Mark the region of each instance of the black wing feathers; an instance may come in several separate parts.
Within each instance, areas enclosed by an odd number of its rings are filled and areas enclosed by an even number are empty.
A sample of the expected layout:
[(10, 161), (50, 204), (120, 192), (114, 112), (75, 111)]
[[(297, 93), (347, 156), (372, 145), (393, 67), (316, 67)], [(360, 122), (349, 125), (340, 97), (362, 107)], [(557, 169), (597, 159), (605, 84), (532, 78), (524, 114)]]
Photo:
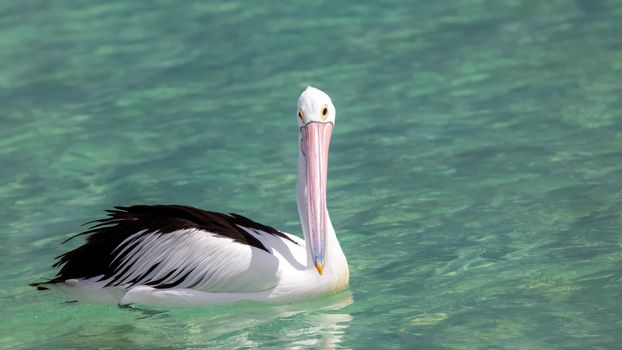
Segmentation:
[[(207, 211), (187, 206), (175, 205), (137, 205), (128, 207), (117, 207), (113, 210), (107, 210), (108, 217), (87, 223), (92, 224), (88, 229), (71, 238), (81, 235), (88, 235), (84, 244), (73, 250), (58, 256), (54, 267), (61, 267), (56, 277), (45, 283), (55, 283), (74, 278), (88, 278), (100, 276), (104, 279), (111, 278), (117, 273), (126, 255), (132, 251), (131, 246), (137, 243), (133, 241), (125, 242), (122, 248), (120, 244), (138, 232), (165, 234), (180, 230), (193, 228), (203, 230), (229, 238), (236, 242), (258, 248), (268, 252), (267, 248), (256, 238), (239, 226), (262, 231), (292, 241), (289, 237), (274, 228), (258, 223), (238, 214), (226, 214)], [(150, 281), (146, 283), (157, 288), (169, 288), (178, 284), (183, 280), (185, 276), (180, 276), (173, 281), (161, 286), (157, 281)], [(136, 283), (156, 268), (157, 264), (149, 268), (146, 273), (129, 282), (130, 285)], [(32, 286), (43, 288), (39, 283)], [(109, 285), (115, 285), (115, 281), (110, 281)], [(125, 271), (118, 275), (126, 275)]]

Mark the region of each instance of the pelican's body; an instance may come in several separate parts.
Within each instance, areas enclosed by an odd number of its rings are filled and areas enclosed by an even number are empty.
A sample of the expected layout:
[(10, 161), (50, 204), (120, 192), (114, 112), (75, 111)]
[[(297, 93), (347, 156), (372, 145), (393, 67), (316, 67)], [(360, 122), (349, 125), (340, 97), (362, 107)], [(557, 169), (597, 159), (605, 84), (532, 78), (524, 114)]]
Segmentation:
[(298, 207), (305, 239), (282, 232), (239, 215), (215, 213), (185, 206), (169, 205), (118, 207), (83, 234), (89, 235), (84, 245), (62, 255), (54, 266), (61, 268), (56, 277), (48, 282), (33, 284), (40, 289), (58, 289), (80, 300), (115, 303), (121, 305), (137, 303), (167, 306), (196, 306), (228, 303), (244, 300), (287, 302), (342, 290), (348, 286), (349, 274), (347, 262), (336, 236), (328, 214), (325, 197), (328, 148), (336, 111), (329, 97), (321, 91), (309, 86), (301, 95), (298, 102), (300, 139), (297, 190)]

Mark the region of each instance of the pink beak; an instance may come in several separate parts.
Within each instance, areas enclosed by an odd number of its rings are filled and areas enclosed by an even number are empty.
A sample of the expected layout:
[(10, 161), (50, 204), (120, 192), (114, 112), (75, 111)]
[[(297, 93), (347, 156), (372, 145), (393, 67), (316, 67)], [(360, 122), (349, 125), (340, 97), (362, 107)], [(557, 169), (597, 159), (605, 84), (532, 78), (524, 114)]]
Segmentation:
[(301, 127), (301, 146), (302, 152), (305, 158), (306, 186), (306, 215), (302, 214), (304, 229), (308, 234), (310, 239), (310, 249), (313, 261), (316, 268), (320, 275), (322, 275), (325, 262), (327, 221), (326, 190), (328, 159), (328, 153), (331, 135), (333, 127), (332, 123), (311, 122)]

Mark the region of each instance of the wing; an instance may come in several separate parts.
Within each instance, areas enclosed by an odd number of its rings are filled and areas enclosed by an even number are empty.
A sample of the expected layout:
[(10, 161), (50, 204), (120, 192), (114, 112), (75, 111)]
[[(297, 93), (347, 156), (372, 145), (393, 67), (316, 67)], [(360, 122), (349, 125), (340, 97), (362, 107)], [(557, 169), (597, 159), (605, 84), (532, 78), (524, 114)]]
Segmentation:
[(278, 259), (271, 254), (251, 246), (238, 243), (229, 238), (220, 236), (210, 232), (194, 229), (185, 229), (166, 234), (154, 233), (138, 233), (130, 237), (113, 252), (113, 262), (116, 273), (107, 279), (107, 286), (122, 286), (145, 285), (157, 288), (191, 288), (215, 292), (240, 292), (265, 290), (277, 284)]
[(95, 225), (81, 234), (89, 235), (84, 245), (60, 256), (54, 266), (61, 268), (56, 277), (47, 283), (56, 283), (71, 279), (94, 279), (105, 282), (107, 287), (113, 286), (127, 288), (137, 285), (145, 285), (157, 288), (190, 288), (218, 292), (239, 292), (265, 290), (275, 285), (278, 281), (277, 273), (279, 261), (264, 245), (261, 240), (262, 236), (281, 239), (297, 244), (289, 235), (236, 214), (227, 215), (183, 206), (159, 205), (146, 206), (119, 207), (109, 212), (109, 217), (95, 221)]

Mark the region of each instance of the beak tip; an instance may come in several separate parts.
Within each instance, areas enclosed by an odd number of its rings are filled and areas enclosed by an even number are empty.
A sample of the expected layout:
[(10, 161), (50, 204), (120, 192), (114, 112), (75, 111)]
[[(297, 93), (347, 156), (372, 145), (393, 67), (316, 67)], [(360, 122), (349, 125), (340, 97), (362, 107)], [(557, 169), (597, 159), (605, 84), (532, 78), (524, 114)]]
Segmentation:
[(315, 263), (317, 264), (315, 266), (317, 270), (320, 275), (323, 275), (323, 264), (319, 263)]

